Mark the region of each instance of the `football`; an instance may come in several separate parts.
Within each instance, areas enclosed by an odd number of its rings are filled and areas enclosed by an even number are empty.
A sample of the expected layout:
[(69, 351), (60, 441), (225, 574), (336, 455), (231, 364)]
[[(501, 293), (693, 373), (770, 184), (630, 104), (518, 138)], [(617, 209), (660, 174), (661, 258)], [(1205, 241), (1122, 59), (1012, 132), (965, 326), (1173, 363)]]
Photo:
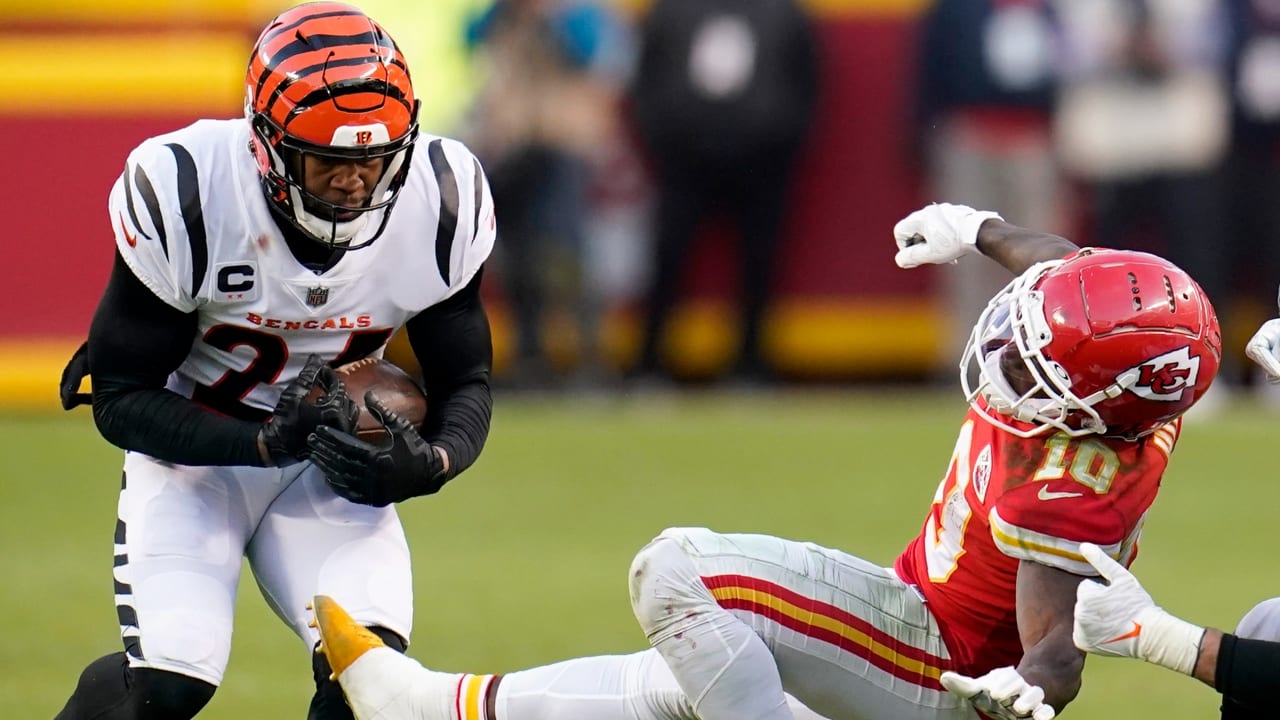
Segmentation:
[(427, 410), (427, 400), (424, 390), (409, 374), (391, 362), (378, 358), (369, 357), (337, 367), (336, 372), (343, 383), (349, 396), (360, 409), (357, 425), (357, 437), (370, 442), (381, 442), (384, 437), (382, 426), (365, 409), (364, 397), (367, 391), (374, 391), (384, 406), (420, 429), (425, 419)]

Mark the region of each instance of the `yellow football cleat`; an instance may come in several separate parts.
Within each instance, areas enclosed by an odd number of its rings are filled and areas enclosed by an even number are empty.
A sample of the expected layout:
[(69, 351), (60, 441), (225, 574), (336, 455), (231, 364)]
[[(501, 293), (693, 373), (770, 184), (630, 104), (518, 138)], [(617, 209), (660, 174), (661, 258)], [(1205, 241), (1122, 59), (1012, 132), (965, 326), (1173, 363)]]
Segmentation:
[(386, 646), (380, 638), (363, 626), (359, 625), (333, 598), (325, 595), (318, 595), (314, 597), (312, 608), (315, 618), (313, 626), (317, 628), (321, 637), (320, 652), (326, 656), (332, 670), (332, 679), (336, 679), (361, 656), (372, 649)]

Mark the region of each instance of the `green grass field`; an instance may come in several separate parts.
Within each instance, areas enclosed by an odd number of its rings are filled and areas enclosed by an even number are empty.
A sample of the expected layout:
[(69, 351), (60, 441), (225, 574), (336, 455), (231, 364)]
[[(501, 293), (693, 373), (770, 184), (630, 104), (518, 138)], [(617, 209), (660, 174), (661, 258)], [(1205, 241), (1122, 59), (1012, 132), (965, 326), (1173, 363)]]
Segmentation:
[[(488, 447), (477, 465), (438, 496), (408, 502), (401, 511), (414, 553), (417, 622), (411, 654), (434, 668), (480, 672), (506, 671), (583, 654), (625, 652), (645, 646), (628, 608), (625, 574), (633, 552), (665, 526), (700, 524), (726, 531), (763, 532), (828, 544), (886, 565), (918, 530), (950, 451), (964, 404), (958, 395), (880, 391), (623, 400), (499, 399)], [(0, 492), (0, 545), (6, 558), (0, 617), (10, 618), (0, 649), (0, 717), (17, 720), (51, 718), (62, 705), (84, 663), (119, 648), (110, 574), (120, 454), (100, 439), (84, 410), (69, 414), (0, 415), (0, 453), (5, 470)], [(1273, 485), (1277, 418), (1251, 406), (1240, 406), (1219, 418), (1189, 423), (1149, 520), (1136, 570), (1167, 608), (1206, 623), (1230, 626), (1259, 599), (1280, 593), (1272, 551), (1277, 488)], [(309, 651), (274, 619), (246, 574), (241, 589), (233, 652), (226, 680), (202, 719), (303, 718), (310, 693)], [(1065, 715), (1072, 718), (1181, 719), (1216, 717), (1216, 693), (1194, 681), (1132, 661), (1093, 658), (1088, 664), (1084, 690)]]

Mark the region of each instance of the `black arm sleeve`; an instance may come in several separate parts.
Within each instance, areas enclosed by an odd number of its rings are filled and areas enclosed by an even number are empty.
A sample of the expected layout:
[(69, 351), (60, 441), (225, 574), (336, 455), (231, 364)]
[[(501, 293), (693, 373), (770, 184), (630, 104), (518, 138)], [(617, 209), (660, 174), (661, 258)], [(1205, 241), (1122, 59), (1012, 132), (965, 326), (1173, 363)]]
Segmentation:
[(1215, 674), (1215, 688), (1224, 696), (1223, 718), (1255, 718), (1260, 716), (1255, 712), (1249, 712), (1244, 709), (1260, 709), (1273, 704), (1276, 694), (1280, 689), (1280, 642), (1241, 638), (1224, 632), (1220, 643)]
[(406, 323), (407, 338), (422, 369), (429, 407), (423, 434), (428, 442), (445, 450), (449, 458), (448, 478), (454, 477), (473, 464), (481, 452), (488, 435), (492, 411), (492, 399), (489, 382), (492, 363), (492, 345), (489, 321), (480, 298), (481, 270), (467, 286), (445, 301), (420, 312)]
[(102, 436), (113, 445), (174, 463), (189, 465), (264, 465), (257, 446), (259, 424), (222, 416), (164, 388), (169, 375), (180, 366), (189, 352), (197, 330), (196, 314), (182, 313), (161, 300), (140, 282), (117, 252), (111, 276), (93, 318), (89, 334), (88, 349), (94, 419)]

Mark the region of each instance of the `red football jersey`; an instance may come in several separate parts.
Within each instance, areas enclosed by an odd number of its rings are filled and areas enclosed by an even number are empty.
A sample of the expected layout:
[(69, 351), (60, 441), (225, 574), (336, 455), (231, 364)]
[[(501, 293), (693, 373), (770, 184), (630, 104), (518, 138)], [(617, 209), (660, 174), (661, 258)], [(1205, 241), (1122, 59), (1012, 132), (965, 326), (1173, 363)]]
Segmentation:
[(1127, 567), (1133, 560), (1146, 511), (1152, 504), (1180, 429), (1180, 418), (1138, 441), (1096, 436), (1072, 437), (1059, 433), (1024, 439), (993, 426), (971, 409), (962, 425), (946, 476), (939, 486), (921, 534), (912, 541), (894, 564), (900, 577), (919, 588), (938, 623), (957, 672), (977, 676), (998, 667), (1017, 664), (1023, 655), (1015, 614), (1015, 583), (1019, 561), (1027, 559), (1087, 577), (1097, 574), (1078, 552), (1079, 542), (1094, 542)]

